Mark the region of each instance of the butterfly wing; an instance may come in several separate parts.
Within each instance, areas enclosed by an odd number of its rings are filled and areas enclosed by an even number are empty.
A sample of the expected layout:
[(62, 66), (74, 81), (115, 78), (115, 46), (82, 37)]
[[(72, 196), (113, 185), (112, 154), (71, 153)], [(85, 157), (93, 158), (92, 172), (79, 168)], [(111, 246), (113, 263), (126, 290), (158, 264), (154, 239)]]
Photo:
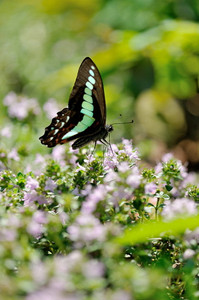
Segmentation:
[(95, 136), (95, 133), (99, 132), (100, 128), (104, 128), (106, 120), (106, 109), (103, 85), (99, 71), (93, 61), (87, 57), (83, 61), (79, 69), (76, 80), (69, 99), (69, 107), (57, 113), (57, 117), (53, 118), (51, 124), (47, 127), (46, 127), (44, 135), (40, 137), (41, 143), (46, 145), (49, 147), (53, 147), (58, 144), (62, 144), (75, 139), (85, 136)]

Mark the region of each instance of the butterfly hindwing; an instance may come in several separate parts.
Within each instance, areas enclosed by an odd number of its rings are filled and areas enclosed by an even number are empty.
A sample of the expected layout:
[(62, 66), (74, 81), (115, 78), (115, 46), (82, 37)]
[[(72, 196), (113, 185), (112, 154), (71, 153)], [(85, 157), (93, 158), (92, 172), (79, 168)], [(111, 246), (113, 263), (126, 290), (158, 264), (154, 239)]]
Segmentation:
[[(93, 61), (89, 58), (85, 58), (80, 66), (74, 86), (69, 99), (69, 107), (57, 113), (57, 117), (53, 118), (51, 124), (47, 127), (46, 127), (44, 135), (40, 138), (41, 142), (49, 147), (52, 147), (58, 144), (62, 144), (78, 138), (85, 138), (85, 143), (91, 141), (100, 130), (101, 128), (105, 126), (106, 116), (106, 110), (103, 85), (99, 71)], [(83, 143), (81, 140), (81, 146)]]

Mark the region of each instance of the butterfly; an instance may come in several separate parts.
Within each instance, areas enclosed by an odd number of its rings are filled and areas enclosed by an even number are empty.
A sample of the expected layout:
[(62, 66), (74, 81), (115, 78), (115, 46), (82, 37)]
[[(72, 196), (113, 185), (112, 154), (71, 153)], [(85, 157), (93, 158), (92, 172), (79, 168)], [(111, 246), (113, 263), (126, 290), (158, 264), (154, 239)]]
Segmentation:
[(57, 113), (57, 117), (53, 118), (50, 125), (46, 127), (44, 135), (39, 138), (41, 143), (49, 147), (53, 147), (59, 144), (63, 144), (75, 140), (75, 141), (72, 145), (73, 150), (79, 148), (93, 141), (95, 144), (99, 141), (106, 145), (110, 143), (105, 139), (113, 129), (112, 125), (106, 125), (106, 107), (103, 84), (99, 70), (93, 61), (87, 56), (82, 62), (79, 68), (76, 80), (69, 98), (68, 108), (65, 108)]

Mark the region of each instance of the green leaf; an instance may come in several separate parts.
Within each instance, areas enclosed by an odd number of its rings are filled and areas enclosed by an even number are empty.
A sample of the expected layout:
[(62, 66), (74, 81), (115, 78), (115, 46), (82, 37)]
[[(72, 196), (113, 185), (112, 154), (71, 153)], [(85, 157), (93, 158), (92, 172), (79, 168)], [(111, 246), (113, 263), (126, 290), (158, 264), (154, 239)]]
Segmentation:
[(125, 230), (124, 234), (114, 240), (121, 245), (125, 245), (127, 244), (134, 245), (138, 243), (148, 242), (147, 241), (152, 238), (156, 238), (161, 237), (167, 235), (177, 236), (183, 233), (188, 229), (192, 230), (199, 226), (199, 215), (194, 216), (175, 219), (168, 222), (159, 221), (155, 222), (151, 222), (151, 221), (133, 226)]

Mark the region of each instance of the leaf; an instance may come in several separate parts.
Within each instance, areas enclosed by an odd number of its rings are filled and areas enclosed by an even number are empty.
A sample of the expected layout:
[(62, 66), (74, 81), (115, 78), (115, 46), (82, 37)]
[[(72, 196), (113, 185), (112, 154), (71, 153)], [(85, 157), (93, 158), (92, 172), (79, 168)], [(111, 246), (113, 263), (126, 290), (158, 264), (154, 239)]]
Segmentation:
[(195, 216), (180, 218), (166, 222), (161, 221), (153, 222), (149, 221), (143, 224), (139, 224), (135, 226), (133, 226), (125, 230), (125, 232), (121, 236), (116, 238), (115, 241), (121, 245), (134, 245), (138, 243), (148, 242), (147, 241), (152, 238), (157, 238), (159, 237), (172, 235), (173, 236), (177, 236), (184, 233), (187, 229), (193, 230), (197, 227), (199, 226), (199, 215), (195, 215)]

